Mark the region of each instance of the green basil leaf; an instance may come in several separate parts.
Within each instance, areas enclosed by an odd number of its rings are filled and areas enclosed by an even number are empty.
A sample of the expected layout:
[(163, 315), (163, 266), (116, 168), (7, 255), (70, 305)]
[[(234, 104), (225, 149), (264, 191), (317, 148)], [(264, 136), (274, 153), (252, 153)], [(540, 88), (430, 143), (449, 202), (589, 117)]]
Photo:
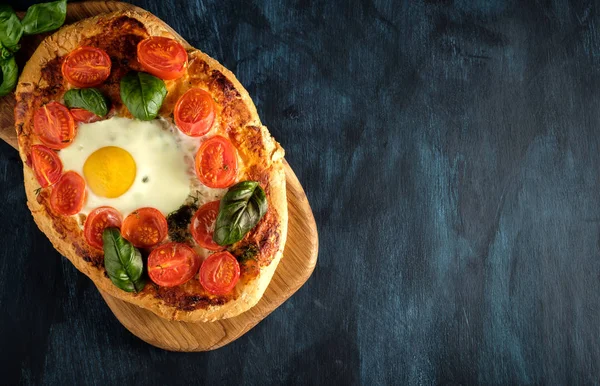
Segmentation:
[(120, 86), (120, 94), (121, 98), (133, 116), (141, 120), (152, 120), (157, 116), (166, 95), (167, 91), (164, 81), (152, 75), (142, 72), (130, 72), (121, 79)]
[(23, 27), (24, 33), (28, 35), (51, 31), (56, 29), (63, 25), (66, 17), (67, 5), (67, 0), (60, 0), (52, 2), (36, 4), (29, 7), (24, 18), (21, 21)]
[(1, 60), (5, 60), (13, 56), (12, 52), (11, 52), (7, 49), (0, 43), (0, 58)]
[(253, 228), (265, 214), (268, 208), (266, 197), (264, 191), (256, 181), (243, 181), (231, 187), (220, 202), (219, 212), (215, 224), (215, 230), (213, 236), (213, 240), (220, 245), (229, 245), (241, 240), (247, 232)]
[(98, 89), (94, 88), (86, 88), (82, 89), (71, 89), (66, 92), (64, 96), (65, 105), (70, 108), (82, 108), (91, 112), (101, 117), (105, 116), (108, 112), (108, 101)]
[(108, 228), (103, 231), (104, 264), (107, 273), (112, 282), (119, 288), (127, 292), (139, 292), (145, 287), (145, 279), (143, 276), (143, 262), (140, 251), (122, 237), (118, 228)]
[(20, 44), (15, 45), (10, 47), (5, 47), (0, 41), (0, 59), (7, 59), (14, 55), (14, 53), (18, 51), (20, 48)]
[(8, 59), (0, 60), (1, 77), (0, 92), (0, 96), (6, 95), (12, 91), (15, 87), (17, 83), (18, 79), (18, 68), (14, 57), (9, 57)]
[(13, 56), (13, 52), (6, 47), (0, 42), (0, 58), (1, 60), (5, 60)]
[(23, 33), (23, 27), (21, 22), (12, 8), (8, 5), (4, 4), (0, 4), (0, 43), (6, 48), (14, 52), (19, 49), (11, 49), (18, 46), (18, 43)]

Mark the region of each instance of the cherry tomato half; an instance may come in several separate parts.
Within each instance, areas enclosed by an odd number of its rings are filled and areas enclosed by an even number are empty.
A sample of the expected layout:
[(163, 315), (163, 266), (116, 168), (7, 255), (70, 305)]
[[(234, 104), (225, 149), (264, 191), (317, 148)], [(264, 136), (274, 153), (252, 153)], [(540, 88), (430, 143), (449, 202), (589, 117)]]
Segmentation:
[(223, 250), (225, 247), (219, 245), (213, 241), (213, 236), (216, 217), (218, 216), (220, 201), (214, 201), (205, 204), (201, 207), (198, 210), (194, 215), (190, 223), (190, 231), (193, 238), (200, 246), (209, 250), (214, 251)]
[(126, 217), (122, 224), (121, 232), (124, 238), (131, 242), (136, 247), (141, 248), (145, 248), (153, 246), (159, 243), (167, 236), (168, 226), (165, 216), (155, 208), (146, 207), (138, 209)]
[(172, 39), (164, 37), (153, 36), (142, 40), (137, 46), (137, 59), (147, 72), (162, 79), (169, 80), (176, 79), (184, 75), (187, 65), (187, 53), (182, 45)]
[(205, 185), (212, 188), (224, 188), (228, 187), (234, 183), (237, 175), (237, 155), (235, 149), (229, 140), (221, 136), (215, 136), (203, 142), (195, 158), (196, 173), (199, 180)]
[(102, 206), (104, 207), (99, 207), (90, 212), (86, 219), (84, 226), (84, 235), (89, 245), (99, 249), (103, 249), (103, 242), (102, 235), (104, 230), (109, 227), (120, 228), (122, 223), (122, 216), (118, 210), (108, 206)]
[(207, 133), (210, 129), (214, 121), (215, 115), (215, 104), (210, 94), (202, 89), (196, 88), (192, 88), (183, 94), (176, 103), (174, 110), (174, 117), (177, 127), (186, 135), (194, 137), (201, 136)]
[(41, 187), (46, 187), (55, 183), (59, 180), (62, 174), (63, 166), (61, 160), (55, 152), (47, 147), (42, 145), (32, 145), (31, 150), (31, 165), (35, 173), (36, 178)]
[(57, 102), (51, 102), (37, 109), (34, 115), (34, 132), (39, 138), (42, 143), (51, 148), (56, 149), (61, 149), (67, 147), (72, 141), (75, 136), (75, 123), (68, 109), (63, 105)]
[(86, 188), (84, 179), (80, 175), (73, 171), (67, 171), (53, 187), (50, 197), (50, 206), (56, 213), (67, 216), (76, 214), (82, 210), (86, 197)]
[(76, 122), (85, 123), (90, 123), (98, 121), (102, 119), (103, 118), (87, 110), (80, 108), (72, 108), (71, 107), (70, 112)]
[(82, 46), (69, 53), (63, 62), (62, 67), (62, 73), (65, 79), (71, 84), (77, 87), (93, 87), (98, 85), (105, 81), (109, 76), (111, 71), (111, 62), (110, 58), (106, 52), (98, 48), (86, 46)]
[(238, 281), (240, 276), (240, 267), (238, 262), (232, 254), (226, 251), (216, 253), (208, 257), (203, 263), (200, 269), (200, 281), (203, 287), (209, 292), (216, 295), (220, 295), (228, 293), (234, 288)]
[(158, 285), (165, 287), (173, 287), (184, 283), (191, 279), (198, 272), (200, 265), (200, 258), (192, 248), (184, 244), (172, 242), (156, 247), (150, 254), (148, 258), (148, 273), (151, 280)]

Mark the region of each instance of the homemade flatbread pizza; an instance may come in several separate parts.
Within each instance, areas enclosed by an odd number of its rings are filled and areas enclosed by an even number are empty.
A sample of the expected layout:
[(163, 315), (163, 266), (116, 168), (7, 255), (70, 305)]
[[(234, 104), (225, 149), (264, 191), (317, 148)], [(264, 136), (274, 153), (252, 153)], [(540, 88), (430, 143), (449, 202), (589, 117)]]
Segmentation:
[(231, 72), (197, 49), (190, 48), (161, 21), (149, 13), (124, 11), (90, 18), (65, 27), (45, 39), (25, 66), (16, 90), (15, 121), (29, 207), (37, 224), (57, 249), (101, 289), (118, 298), (147, 309), (164, 318), (192, 322), (231, 318), (251, 308), (260, 300), (282, 256), (287, 230), (287, 208), (283, 159), (284, 151), (261, 123), (255, 107), (248, 94)]

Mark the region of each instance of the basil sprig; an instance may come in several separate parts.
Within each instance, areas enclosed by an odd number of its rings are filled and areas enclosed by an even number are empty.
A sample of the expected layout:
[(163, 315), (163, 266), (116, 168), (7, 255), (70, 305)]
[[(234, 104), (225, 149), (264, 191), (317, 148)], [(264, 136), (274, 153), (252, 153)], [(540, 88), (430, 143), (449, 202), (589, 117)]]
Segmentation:
[(0, 4), (0, 68), (2, 71), (0, 75), (0, 96), (6, 95), (13, 90), (17, 83), (18, 79), (18, 68), (13, 56), (20, 48), (19, 41), (24, 33), (29, 35), (53, 30), (59, 28), (64, 22), (66, 17), (67, 5), (66, 0), (61, 0), (48, 3), (36, 4), (29, 7), (23, 20), (20, 20), (12, 8), (5, 4)]
[(17, 83), (18, 79), (18, 68), (15, 60), (12, 56), (8, 58), (0, 60), (0, 67), (1, 71), (0, 78), (1, 83), (0, 86), (0, 96), (4, 96), (12, 91)]
[(67, 7), (67, 1), (65, 0), (56, 1), (32, 5), (28, 9), (25, 16), (21, 22), (23, 26), (24, 33), (28, 35), (51, 31), (60, 27), (65, 22)]
[(23, 33), (23, 28), (19, 19), (13, 9), (9, 6), (4, 4), (0, 4), (0, 68), (1, 72), (0, 77), (0, 96), (6, 95), (16, 86), (18, 79), (18, 68), (13, 55), (20, 47), (18, 43)]
[(146, 280), (143, 276), (143, 262), (140, 251), (121, 236), (119, 229), (115, 228), (108, 228), (103, 231), (104, 264), (107, 273), (112, 282), (119, 288), (127, 292), (139, 292), (144, 288)]
[(121, 98), (133, 116), (141, 120), (152, 120), (157, 116), (166, 95), (167, 91), (164, 81), (154, 76), (147, 73), (133, 71), (124, 76), (120, 83), (120, 94)]
[(66, 92), (64, 96), (64, 100), (67, 107), (72, 108), (82, 108), (91, 112), (101, 117), (105, 116), (108, 112), (108, 101), (98, 89), (94, 88), (86, 88), (84, 89), (71, 89)]
[(213, 240), (220, 245), (229, 245), (241, 240), (247, 232), (251, 230), (267, 212), (268, 206), (264, 190), (259, 186), (258, 182), (252, 181), (243, 181), (231, 187), (220, 202), (219, 213), (216, 220)]
[(16, 52), (19, 47), (18, 43), (23, 33), (23, 27), (21, 22), (12, 8), (8, 5), (4, 4), (0, 4), (0, 43), (4, 49), (10, 52)]

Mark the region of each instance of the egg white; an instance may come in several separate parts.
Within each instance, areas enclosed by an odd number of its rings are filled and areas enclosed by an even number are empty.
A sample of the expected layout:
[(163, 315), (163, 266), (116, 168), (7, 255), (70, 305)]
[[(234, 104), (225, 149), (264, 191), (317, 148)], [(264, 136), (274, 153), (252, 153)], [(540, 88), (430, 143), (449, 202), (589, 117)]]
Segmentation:
[(143, 121), (119, 117), (113, 117), (99, 122), (78, 125), (76, 136), (72, 144), (58, 153), (65, 171), (72, 170), (83, 176), (83, 166), (88, 157), (98, 149), (108, 146), (116, 146), (129, 152), (136, 164), (136, 177), (130, 188), (121, 196), (114, 198), (99, 197), (87, 187), (87, 199), (80, 213), (86, 215), (98, 206), (111, 206), (118, 210), (124, 217), (140, 207), (152, 207), (162, 212), (165, 216), (191, 200), (196, 200), (199, 205), (222, 197), (226, 190), (209, 188), (200, 183), (195, 176), (194, 167), (194, 157), (201, 141), (197, 138), (191, 138), (182, 134), (165, 120)]

